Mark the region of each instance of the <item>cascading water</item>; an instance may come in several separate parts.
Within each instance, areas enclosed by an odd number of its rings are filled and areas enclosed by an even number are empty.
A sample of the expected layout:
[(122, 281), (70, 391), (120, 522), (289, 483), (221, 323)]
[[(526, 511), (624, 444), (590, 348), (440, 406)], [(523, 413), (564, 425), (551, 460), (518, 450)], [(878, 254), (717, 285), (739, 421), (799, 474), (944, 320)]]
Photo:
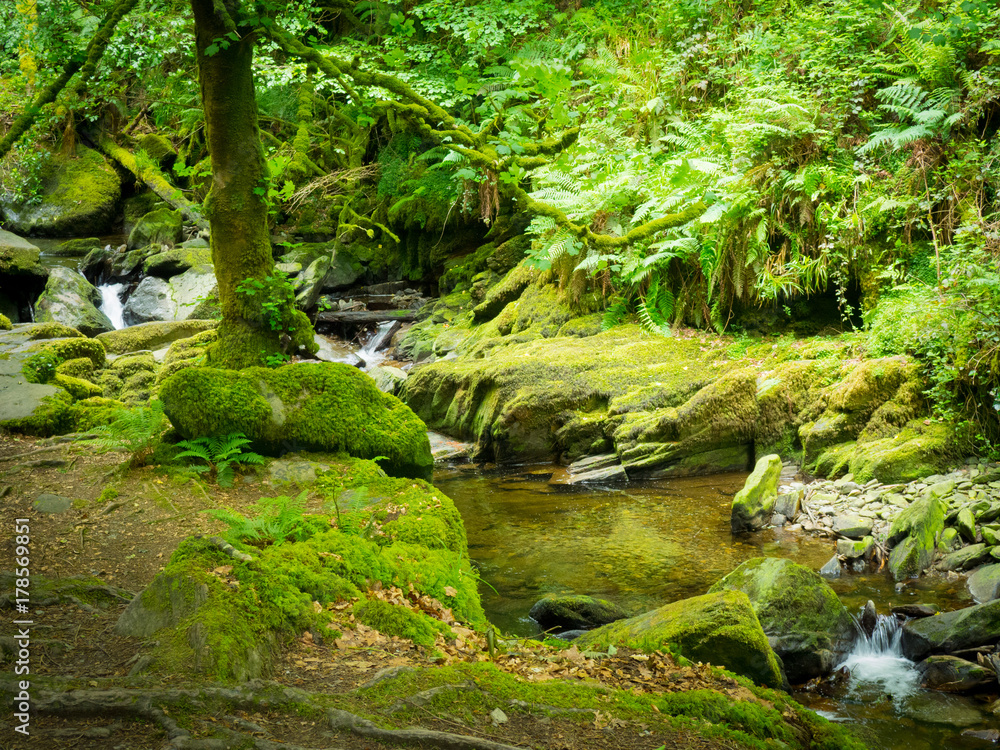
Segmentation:
[(913, 662), (903, 656), (901, 645), (902, 629), (900, 621), (894, 616), (878, 615), (875, 625), (869, 636), (859, 625), (857, 638), (851, 651), (837, 669), (846, 668), (850, 674), (850, 688), (852, 693), (860, 697), (870, 693), (880, 696), (889, 696), (897, 703), (915, 694), (919, 689), (920, 677)]
[(102, 298), (101, 309), (111, 322), (116, 330), (126, 327), (123, 318), (123, 306), (120, 298), (120, 294), (124, 285), (120, 283), (115, 284), (106, 284), (98, 287)]
[(398, 323), (394, 321), (390, 321), (380, 323), (376, 332), (363, 348), (356, 353), (365, 363), (365, 369), (377, 365), (385, 359), (383, 351), (388, 345), (393, 334), (398, 327)]

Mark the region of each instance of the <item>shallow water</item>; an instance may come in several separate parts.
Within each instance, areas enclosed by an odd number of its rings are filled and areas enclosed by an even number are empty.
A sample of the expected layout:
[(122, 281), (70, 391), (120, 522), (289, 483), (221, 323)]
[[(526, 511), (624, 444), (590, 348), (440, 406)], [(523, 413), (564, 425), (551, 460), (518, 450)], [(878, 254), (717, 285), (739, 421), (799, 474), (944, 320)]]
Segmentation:
[[(705, 592), (716, 581), (745, 560), (758, 556), (785, 557), (818, 570), (835, 552), (834, 540), (778, 529), (734, 537), (730, 530), (729, 510), (733, 494), (741, 488), (747, 475), (742, 473), (632, 484), (622, 487), (571, 487), (548, 483), (561, 469), (551, 466), (522, 467), (503, 473), (483, 473), (466, 466), (439, 470), (434, 483), (454, 500), (466, 525), (470, 554), (485, 584), (480, 588), (487, 617), (506, 633), (525, 636), (538, 634), (538, 626), (527, 616), (531, 605), (547, 593), (576, 593), (603, 597), (637, 612)], [(987, 728), (998, 722), (986, 723), (975, 701), (918, 689), (912, 665), (898, 654), (884, 649), (859, 649), (847, 663), (856, 677), (834, 700), (809, 693), (796, 693), (795, 697), (833, 719), (859, 725), (870, 747), (882, 750), (928, 750), (985, 746), (960, 736), (962, 727)], [(899, 592), (886, 574), (847, 574), (830, 583), (853, 613), (871, 598), (883, 614), (896, 604), (927, 603), (948, 611), (972, 603), (961, 582), (930, 577), (907, 583)]]

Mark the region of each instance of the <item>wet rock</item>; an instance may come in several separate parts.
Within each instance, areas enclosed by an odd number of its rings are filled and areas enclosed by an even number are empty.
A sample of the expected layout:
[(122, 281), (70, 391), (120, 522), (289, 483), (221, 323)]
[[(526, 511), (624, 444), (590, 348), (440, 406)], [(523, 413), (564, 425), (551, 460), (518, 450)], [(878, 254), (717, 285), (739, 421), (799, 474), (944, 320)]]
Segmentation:
[(840, 577), (841, 573), (841, 567), (839, 559), (837, 555), (835, 555), (820, 568), (819, 573), (823, 578), (835, 579)]
[(543, 630), (555, 628), (563, 630), (591, 629), (629, 617), (629, 613), (614, 603), (584, 595), (550, 595), (536, 602), (529, 612), (529, 616), (536, 621)]
[(855, 516), (844, 515), (846, 516), (838, 516), (834, 519), (833, 530), (839, 534), (852, 539), (860, 539), (870, 535), (872, 530), (873, 524), (872, 519)]
[(942, 487), (948, 485), (953, 488), (954, 482), (945, 482), (928, 489), (922, 496), (899, 515), (893, 523), (887, 537), (887, 543), (894, 546), (890, 554), (889, 567), (894, 579), (899, 581), (909, 577), (915, 577), (928, 567), (932, 560), (935, 547), (944, 525), (945, 502), (942, 498)]
[(35, 304), (35, 318), (37, 322), (57, 322), (75, 328), (89, 337), (115, 329), (110, 320), (99, 308), (101, 301), (101, 295), (97, 288), (90, 284), (82, 274), (69, 268), (61, 267), (52, 267), (44, 291)]
[(955, 697), (935, 692), (917, 693), (909, 698), (899, 707), (899, 712), (904, 716), (924, 723), (948, 726), (958, 728), (971, 726), (980, 723), (983, 719), (982, 714), (964, 701)]
[(893, 615), (917, 619), (932, 616), (938, 614), (938, 608), (920, 604), (907, 604), (893, 607), (890, 611)]
[(969, 543), (972, 544), (976, 542), (976, 536), (975, 519), (972, 512), (968, 507), (964, 507), (958, 513), (955, 523), (955, 527), (962, 538)]
[(878, 616), (874, 603), (870, 600), (868, 600), (862, 611), (861, 615), (858, 621), (860, 627), (862, 631), (866, 636), (871, 637), (877, 624)]
[(901, 644), (905, 655), (914, 660), (920, 660), (933, 653), (951, 653), (964, 649), (993, 643), (1000, 639), (1000, 599), (989, 602), (909, 622), (904, 625)]
[(778, 494), (774, 507), (774, 513), (782, 515), (787, 519), (793, 519), (799, 514), (800, 510), (803, 493), (802, 489), (796, 489), (789, 492), (785, 492)]
[(972, 662), (950, 655), (932, 655), (921, 663), (922, 678), (921, 683), (923, 687), (945, 692), (958, 693), (970, 692), (996, 683), (996, 676), (991, 670)]
[(158, 321), (172, 321), (175, 307), (171, 298), (169, 283), (162, 279), (150, 276), (143, 279), (129, 297), (123, 308), (123, 319), (129, 325), (133, 325)]
[(169, 279), (185, 272), (194, 267), (205, 265), (212, 265), (212, 257), (210, 249), (180, 246), (148, 256), (143, 263), (143, 270), (146, 275), (150, 275), (165, 279)]
[(939, 564), (940, 569), (946, 571), (963, 571), (972, 569), (986, 562), (991, 559), (990, 550), (985, 544), (975, 544), (963, 548), (944, 557)]
[(129, 234), (127, 244), (129, 250), (151, 246), (159, 247), (164, 245), (172, 247), (181, 241), (183, 234), (183, 219), (181, 213), (164, 206), (147, 213), (139, 219)]
[(1000, 595), (1000, 564), (991, 564), (976, 569), (969, 577), (967, 581), (968, 590), (977, 603), (984, 603), (997, 599)]
[(867, 560), (872, 554), (874, 547), (874, 540), (872, 536), (867, 536), (858, 541), (847, 539), (841, 539), (837, 541), (837, 554), (850, 560)]
[(951, 526), (943, 530), (938, 543), (938, 547), (941, 551), (950, 552), (958, 549), (961, 545), (961, 539), (957, 530)]
[(432, 455), (435, 462), (458, 461), (469, 457), (475, 446), (473, 444), (455, 440), (447, 436), (429, 430), (428, 435), (430, 442)]
[(379, 389), (384, 392), (395, 394), (408, 377), (406, 372), (396, 367), (388, 366), (378, 366), (369, 368), (368, 373), (375, 381)]
[(996, 744), (1000, 743), (1000, 730), (994, 729), (974, 730), (970, 729), (966, 729), (961, 732), (961, 736)]
[(777, 496), (777, 487), (782, 468), (780, 456), (773, 454), (761, 458), (743, 487), (735, 496), (732, 503), (731, 527), (734, 533), (758, 530), (764, 527), (770, 519)]
[(783, 663), (789, 680), (794, 683), (800, 683), (825, 673), (833, 666), (833, 656), (838, 641), (846, 638), (853, 633), (853, 621), (838, 597), (822, 577), (810, 569), (786, 559), (774, 558), (755, 558), (742, 564), (711, 587), (709, 593), (725, 590), (738, 590), (747, 594), (764, 631)]

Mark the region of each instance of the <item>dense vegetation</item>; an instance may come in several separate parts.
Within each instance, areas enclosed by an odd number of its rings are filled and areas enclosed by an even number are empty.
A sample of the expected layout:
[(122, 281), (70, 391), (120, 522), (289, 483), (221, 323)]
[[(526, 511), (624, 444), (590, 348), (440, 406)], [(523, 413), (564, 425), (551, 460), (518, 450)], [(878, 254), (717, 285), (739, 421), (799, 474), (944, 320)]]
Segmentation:
[[(254, 30), (256, 95), (268, 177), (254, 188), (271, 225), (303, 238), (338, 237), (375, 246), (390, 274), (433, 281), (449, 267), (453, 283), (468, 283), (484, 262), (480, 251), (456, 274), (453, 258), (528, 233), (530, 262), (553, 273), (584, 309), (607, 309), (606, 325), (633, 315), (649, 330), (667, 334), (676, 323), (725, 330), (815, 332), (830, 323), (866, 326), (871, 354), (913, 353), (926, 365), (931, 400), (941, 416), (973, 419), (988, 444), (998, 440), (1000, 357), (997, 128), (1000, 124), (1000, 7), (983, 1), (713, 0), (553, 2), (359, 2), (307, 0), (291, 3), (244, 3), (234, 28), (201, 51), (210, 58)], [(4, 190), (30, 199), (40, 191), (39, 175), (49, 152), (109, 137), (133, 152), (140, 169), (162, 171), (195, 205), (206, 196), (210, 174), (190, 6), (180, 0), (139, 0), (92, 70), (85, 69), (38, 118), (0, 165)], [(24, 0), (0, 7), (0, 108), (7, 126), (73, 59), (83, 62), (85, 47), (112, 8), (129, 3)]]

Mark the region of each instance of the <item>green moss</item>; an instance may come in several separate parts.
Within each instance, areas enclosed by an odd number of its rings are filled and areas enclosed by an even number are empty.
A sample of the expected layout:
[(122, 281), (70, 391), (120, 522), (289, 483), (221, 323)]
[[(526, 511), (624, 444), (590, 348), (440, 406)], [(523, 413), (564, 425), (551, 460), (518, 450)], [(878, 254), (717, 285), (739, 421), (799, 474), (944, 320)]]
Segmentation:
[(944, 529), (944, 520), (948, 502), (936, 493), (928, 491), (897, 516), (892, 525), (887, 536), (887, 544), (893, 547), (889, 559), (889, 569), (897, 581), (911, 577), (916, 577), (930, 565), (939, 539)]
[(214, 329), (218, 325), (216, 321), (196, 320), (188, 320), (183, 321), (147, 323), (101, 334), (95, 337), (104, 344), (109, 353), (122, 354), (147, 350), (155, 350), (179, 340), (189, 338), (210, 329)]
[(753, 531), (768, 525), (777, 496), (778, 485), (782, 468), (782, 462), (780, 456), (773, 454), (762, 457), (757, 463), (753, 471), (746, 481), (744, 487), (737, 492), (732, 502), (731, 523), (734, 532)]
[(56, 322), (46, 322), (40, 324), (32, 325), (27, 331), (28, 335), (31, 340), (40, 340), (60, 338), (85, 338), (84, 334), (72, 327)]
[(377, 599), (371, 599), (357, 603), (354, 610), (355, 615), (360, 621), (386, 635), (409, 639), (418, 645), (433, 646), (437, 635), (451, 634), (450, 628), (440, 621), (431, 618), (427, 615), (400, 605), (396, 605)]
[(12, 324), (10, 320), (6, 315), (0, 314), (0, 330), (12, 330)]
[(93, 397), (80, 400), (73, 404), (71, 410), (72, 430), (79, 432), (87, 432), (98, 426), (110, 424), (116, 419), (121, 409), (125, 408), (125, 404), (120, 401), (102, 397)]
[(94, 363), (88, 356), (64, 361), (54, 368), (56, 373), (78, 378), (90, 379), (96, 369)]
[(166, 207), (160, 207), (140, 217), (129, 234), (128, 243), (129, 250), (151, 246), (167, 245), (172, 246), (182, 239), (183, 218), (180, 212)]
[(39, 342), (29, 347), (28, 351), (35, 352), (44, 352), (49, 354), (54, 358), (57, 365), (69, 360), (81, 358), (87, 358), (91, 360), (96, 368), (102, 368), (106, 362), (106, 351), (102, 343), (98, 339), (76, 338), (70, 339)]
[(961, 440), (954, 427), (946, 423), (925, 424), (922, 420), (915, 420), (891, 436), (868, 442), (858, 442), (849, 465), (857, 480), (863, 482), (873, 478), (883, 483), (907, 482), (947, 470), (949, 466), (960, 454)]
[(84, 379), (74, 377), (60, 373), (56, 373), (51, 382), (56, 385), (63, 388), (72, 396), (74, 400), (80, 400), (100, 396), (104, 393), (102, 387)]
[(54, 393), (43, 398), (40, 404), (29, 417), (8, 420), (4, 422), (3, 428), (11, 432), (20, 433), (44, 437), (66, 433), (72, 429), (72, 412), (71, 407), (73, 399), (66, 391), (60, 388)]
[(351, 366), (335, 364), (295, 364), (276, 369), (248, 368), (238, 371), (188, 367), (163, 380), (159, 392), (169, 419), (185, 438), (241, 432), (252, 440), (257, 451), (273, 454), (284, 452), (291, 446), (305, 450), (346, 451), (355, 456), (367, 458), (384, 457), (385, 465), (394, 471), (417, 476), (429, 474), (433, 463), (424, 424), (394, 396), (380, 392), (370, 378)]
[(158, 366), (156, 361), (152, 353), (143, 353), (119, 357), (112, 362), (110, 367), (119, 377), (125, 379), (141, 371), (145, 371), (154, 372)]
[(644, 651), (656, 651), (671, 643), (687, 658), (722, 666), (770, 687), (779, 687), (784, 683), (779, 663), (767, 640), (747, 595), (741, 591), (720, 591), (679, 601), (641, 615), (600, 627), (581, 636), (576, 641), (581, 648), (606, 648), (610, 645), (620, 645)]

